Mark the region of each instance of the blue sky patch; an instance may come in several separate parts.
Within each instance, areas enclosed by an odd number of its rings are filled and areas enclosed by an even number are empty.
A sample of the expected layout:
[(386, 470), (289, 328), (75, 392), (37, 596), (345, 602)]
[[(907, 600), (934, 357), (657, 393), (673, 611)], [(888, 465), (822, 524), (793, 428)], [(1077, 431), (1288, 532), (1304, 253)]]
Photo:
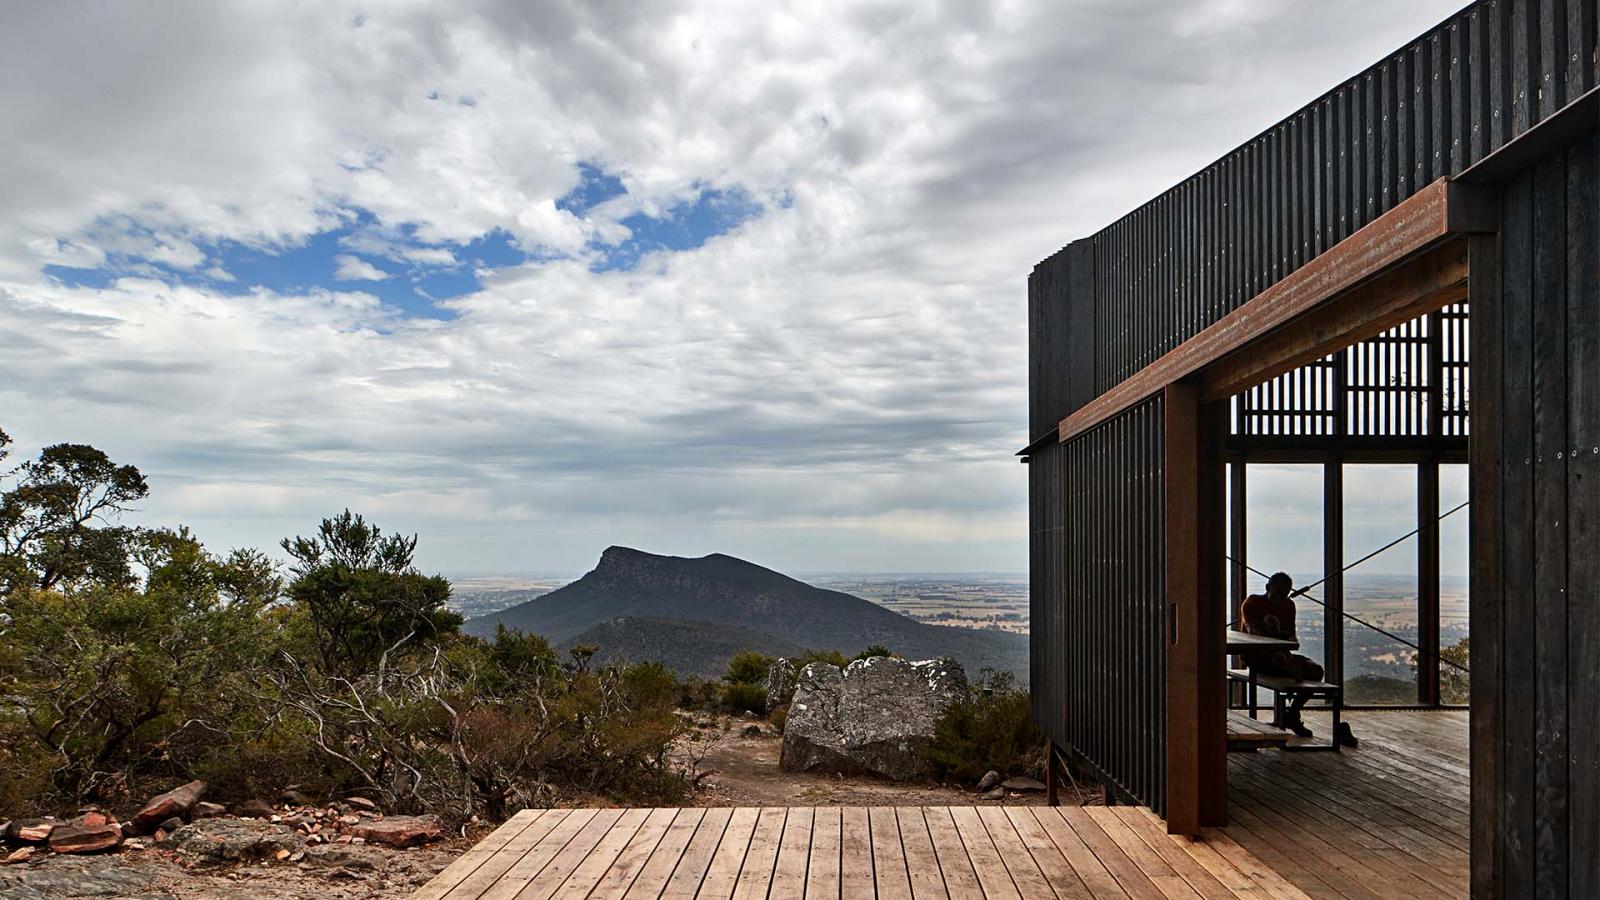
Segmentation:
[(626, 189), (619, 177), (605, 171), (594, 162), (579, 162), (580, 182), (578, 186), (555, 202), (556, 207), (581, 217), (589, 210), (603, 202), (627, 194)]
[(726, 233), (762, 213), (763, 207), (741, 188), (722, 189), (702, 187), (695, 200), (674, 207), (658, 218), (638, 213), (620, 220), (631, 232), (630, 237), (619, 245), (605, 249), (602, 260), (593, 267), (595, 271), (632, 270), (644, 255), (658, 251), (682, 251), (698, 248), (714, 237)]
[[(340, 210), (340, 226), (316, 234), (296, 246), (262, 248), (233, 241), (195, 242), (206, 256), (205, 262), (191, 269), (155, 261), (135, 252), (109, 252), (103, 265), (93, 268), (46, 265), (45, 274), (69, 287), (104, 288), (123, 276), (153, 277), (230, 294), (245, 294), (258, 287), (285, 294), (300, 294), (319, 288), (333, 291), (370, 293), (411, 317), (450, 319), (456, 315), (438, 302), (482, 290), (481, 273), (552, 260), (559, 256), (528, 252), (507, 231), (496, 229), (463, 245), (431, 245), (417, 240), (415, 224), (384, 227), (370, 212), (359, 209)], [(639, 212), (620, 220), (630, 231), (629, 237), (614, 246), (595, 241), (587, 247), (591, 271), (628, 271), (649, 253), (689, 251), (761, 214), (764, 207), (742, 188), (699, 186), (694, 199), (675, 205), (656, 217)], [(582, 162), (579, 185), (556, 202), (558, 207), (582, 218), (598, 205), (627, 193), (621, 178), (590, 162)], [(104, 220), (86, 233), (112, 233), (154, 240), (156, 235), (136, 223)], [(407, 251), (449, 250), (455, 263), (407, 257)], [(346, 270), (370, 274), (387, 273), (385, 278), (338, 278), (343, 262)]]

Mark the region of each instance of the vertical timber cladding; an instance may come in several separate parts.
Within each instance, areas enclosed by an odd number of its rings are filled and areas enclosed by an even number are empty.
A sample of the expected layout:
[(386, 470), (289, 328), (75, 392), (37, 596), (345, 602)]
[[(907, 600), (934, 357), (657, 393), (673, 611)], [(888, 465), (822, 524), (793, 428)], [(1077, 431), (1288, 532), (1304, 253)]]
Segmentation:
[(1057, 422), (1093, 398), (1096, 351), (1094, 345), (1092, 241), (1078, 241), (1038, 264), (1029, 280), (1030, 438), (1039, 438), (1029, 450), (1030, 518), (1030, 693), (1034, 720), (1058, 748), (1066, 748), (1063, 624), (1061, 603), (1062, 575), (1063, 448), (1055, 440)]
[(1600, 62), (1596, 52), (1596, 0), (1481, 0), (1094, 236), (1096, 275), (1096, 394), (1102, 394), (1435, 180), (1460, 173), (1596, 86)]
[(1473, 885), (1485, 895), (1600, 897), (1600, 136), (1589, 135), (1515, 176), (1503, 186), (1498, 304), (1492, 320), (1471, 330), (1485, 361), (1474, 355), (1473, 381), (1494, 415), (1474, 409), (1474, 433), (1482, 420), (1491, 447), (1474, 446), (1474, 528), (1485, 540), (1474, 539), (1473, 629)]
[(1117, 791), (1166, 815), (1166, 727), (1165, 580), (1163, 546), (1164, 508), (1164, 399), (1158, 395), (1062, 445), (1065, 494), (1062, 611), (1066, 699), (1064, 746)]
[(1030, 697), (1033, 720), (1057, 747), (1065, 747), (1062, 621), (1061, 604), (1054, 599), (1060, 596), (1063, 537), (1061, 529), (1062, 495), (1062, 449), (1060, 445), (1047, 443), (1036, 449), (1029, 459), (1030, 537)]

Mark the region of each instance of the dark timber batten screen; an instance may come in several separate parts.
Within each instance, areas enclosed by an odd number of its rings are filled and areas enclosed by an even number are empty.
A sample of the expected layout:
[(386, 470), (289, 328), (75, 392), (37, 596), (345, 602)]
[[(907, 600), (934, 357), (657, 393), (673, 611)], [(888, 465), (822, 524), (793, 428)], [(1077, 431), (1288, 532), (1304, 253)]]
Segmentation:
[[(1108, 440), (1110, 422), (1057, 445), (1056, 424), (1441, 178), (1507, 183), (1499, 235), (1473, 239), (1471, 304), (1446, 307), (1417, 332), (1341, 354), (1346, 366), (1366, 353), (1428, 353), (1422, 395), (1367, 382), (1366, 396), (1397, 395), (1374, 419), (1331, 418), (1319, 400), (1273, 414), (1317, 445), (1334, 421), (1359, 440), (1391, 439), (1398, 430), (1381, 415), (1411, 418), (1399, 432), (1473, 442), (1474, 890), (1485, 896), (1600, 896), (1600, 605), (1600, 470), (1582, 453), (1600, 443), (1600, 287), (1596, 186), (1597, 0), (1481, 0), (1100, 232), (1069, 245), (1036, 266), (1029, 283), (1031, 457), (1035, 711), (1059, 748), (1080, 755), (1129, 792), (1159, 809), (1163, 785), (1145, 772), (1147, 747), (1129, 747), (1138, 719), (1090, 733), (1094, 687), (1118, 673), (1153, 671), (1159, 655), (1144, 639), (1141, 599), (1099, 587), (1073, 596), (1073, 580), (1104, 572), (1106, 528), (1133, 543), (1117, 550), (1125, 559), (1148, 560), (1161, 552), (1162, 533), (1080, 514), (1091, 498), (1131, 503), (1129, 473), (1160, 482), (1163, 462), (1146, 444)], [(1079, 612), (1131, 633), (1121, 645), (1073, 630)], [(1305, 385), (1327, 374), (1316, 364), (1287, 378)], [(1136, 665), (1123, 657), (1128, 652), (1153, 654)], [(1168, 738), (1149, 729), (1138, 741)]]
[(1459, 174), (1596, 85), (1595, 0), (1495, 1), (1475, 4), (1094, 236), (1096, 341), (1100, 355), (1094, 394), (1106, 391), (1436, 179)]
[(1163, 519), (1163, 401), (1159, 396), (1124, 413), (1063, 446), (1064, 519), (1063, 590), (1060, 611), (1066, 670), (1065, 743), (1115, 789), (1165, 814), (1165, 661), (1162, 618), (1165, 592), (1161, 534)]

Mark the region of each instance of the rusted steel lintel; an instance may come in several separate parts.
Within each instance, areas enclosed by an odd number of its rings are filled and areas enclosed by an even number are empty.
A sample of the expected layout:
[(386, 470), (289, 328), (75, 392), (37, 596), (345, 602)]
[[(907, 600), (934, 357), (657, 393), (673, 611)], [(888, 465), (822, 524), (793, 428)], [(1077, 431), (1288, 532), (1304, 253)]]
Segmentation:
[(1355, 289), (1343, 293), (1294, 321), (1290, 326), (1271, 333), (1200, 371), (1198, 379), (1203, 398), (1207, 401), (1225, 399), (1278, 376), (1325, 357), (1353, 343), (1376, 337), (1389, 329), (1466, 298), (1468, 269), (1466, 238), (1455, 238), (1391, 269)]
[(1064, 442), (1096, 426), (1149, 397), (1342, 294), (1357, 287), (1388, 269), (1454, 235), (1492, 231), (1496, 227), (1494, 202), (1482, 186), (1459, 184), (1442, 178), (1424, 188), (1338, 244), (1061, 421), (1058, 426), (1058, 441)]

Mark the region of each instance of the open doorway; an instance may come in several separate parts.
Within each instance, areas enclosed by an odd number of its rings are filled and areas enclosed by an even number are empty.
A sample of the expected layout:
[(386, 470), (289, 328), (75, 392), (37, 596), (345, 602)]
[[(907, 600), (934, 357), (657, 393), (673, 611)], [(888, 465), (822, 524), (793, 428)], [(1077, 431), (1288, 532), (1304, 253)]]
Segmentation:
[[(1295, 654), (1317, 662), (1318, 678), (1297, 680), (1281, 694), (1244, 675), (1267, 659), (1230, 656), (1229, 834), (1308, 889), (1351, 895), (1455, 897), (1469, 892), (1470, 826), (1468, 538), (1465, 398), (1451, 388), (1466, 375), (1463, 304), (1421, 317), (1238, 395), (1231, 403), (1228, 467), (1228, 621), (1236, 630), (1255, 631), (1243, 612), (1246, 596), (1265, 593), (1267, 577), (1282, 571), (1293, 579)], [(1298, 689), (1314, 681), (1333, 688), (1307, 697), (1297, 716), (1292, 708)], [(1346, 724), (1354, 741), (1327, 753), (1335, 748), (1335, 721)]]

